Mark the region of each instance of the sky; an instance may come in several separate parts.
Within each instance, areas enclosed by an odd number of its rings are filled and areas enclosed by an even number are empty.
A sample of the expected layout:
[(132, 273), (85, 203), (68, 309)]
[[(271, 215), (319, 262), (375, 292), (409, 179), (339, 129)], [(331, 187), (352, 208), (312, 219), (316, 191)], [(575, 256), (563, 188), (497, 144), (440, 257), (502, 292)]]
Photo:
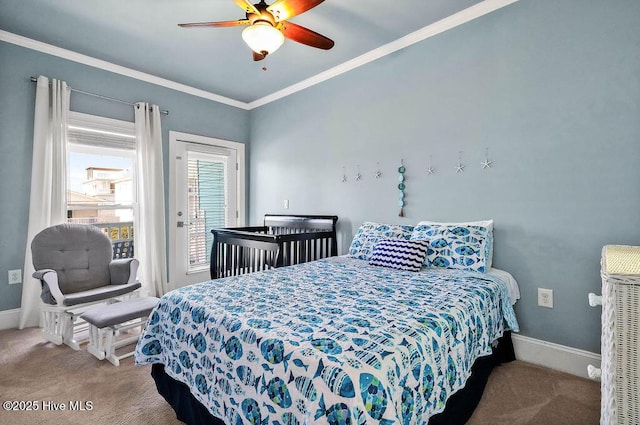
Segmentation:
[(82, 183), (86, 180), (86, 168), (91, 167), (121, 168), (126, 169), (132, 169), (132, 159), (118, 156), (110, 156), (70, 152), (69, 155), (69, 168), (70, 172), (68, 185), (67, 189), (83, 193)]

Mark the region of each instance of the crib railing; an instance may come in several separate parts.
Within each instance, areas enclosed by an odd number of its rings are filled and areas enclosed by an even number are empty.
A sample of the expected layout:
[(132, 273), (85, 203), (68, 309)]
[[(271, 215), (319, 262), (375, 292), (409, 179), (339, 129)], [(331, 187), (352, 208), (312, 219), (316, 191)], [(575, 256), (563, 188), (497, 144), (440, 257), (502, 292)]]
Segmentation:
[(301, 216), (279, 215), (265, 215), (264, 226), (258, 226), (218, 229), (213, 229), (214, 240), (212, 245), (210, 265), (211, 278), (215, 279), (223, 277), (234, 276), (312, 261), (337, 255), (336, 223), (338, 216), (321, 216), (309, 215)]

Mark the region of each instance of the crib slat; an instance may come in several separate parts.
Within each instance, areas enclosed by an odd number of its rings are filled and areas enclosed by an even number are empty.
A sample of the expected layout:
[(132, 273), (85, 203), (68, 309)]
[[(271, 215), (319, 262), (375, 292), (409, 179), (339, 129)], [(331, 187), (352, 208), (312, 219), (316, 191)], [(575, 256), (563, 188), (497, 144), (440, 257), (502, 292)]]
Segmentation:
[(268, 269), (272, 267), (279, 267), (312, 261), (337, 254), (336, 229), (337, 216), (311, 216), (265, 215), (263, 226), (244, 227), (224, 229), (213, 229), (214, 241), (211, 248), (210, 265), (211, 275), (213, 279), (222, 277), (239, 275)]

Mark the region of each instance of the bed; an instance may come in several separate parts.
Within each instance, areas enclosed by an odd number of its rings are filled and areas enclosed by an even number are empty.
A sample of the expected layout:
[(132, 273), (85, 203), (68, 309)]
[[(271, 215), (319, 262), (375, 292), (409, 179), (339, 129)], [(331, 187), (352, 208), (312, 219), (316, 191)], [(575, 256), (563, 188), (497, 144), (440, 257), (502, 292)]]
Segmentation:
[[(467, 268), (421, 267), (418, 272), (371, 265), (371, 247), (375, 253), (380, 237), (394, 237), (387, 228), (375, 238), (365, 228), (366, 238), (355, 237), (348, 255), (192, 285), (166, 294), (151, 315), (149, 324), (136, 347), (136, 363), (154, 365), (152, 374), (160, 392), (174, 408), (179, 419), (189, 423), (262, 424), (445, 424), (465, 423), (476, 404), (489, 372), (500, 356), (514, 359), (508, 332), (519, 330), (512, 306), (518, 291), (502, 272), (493, 272), (485, 260), (488, 273)], [(482, 244), (473, 253), (489, 253)], [(411, 226), (399, 231), (415, 235)], [(428, 236), (434, 242), (433, 225)]]
[(212, 279), (244, 274), (316, 260), (337, 255), (336, 223), (339, 217), (324, 215), (288, 215), (268, 214), (264, 216), (263, 226), (258, 226), (212, 229), (213, 243), (211, 249), (210, 275)]

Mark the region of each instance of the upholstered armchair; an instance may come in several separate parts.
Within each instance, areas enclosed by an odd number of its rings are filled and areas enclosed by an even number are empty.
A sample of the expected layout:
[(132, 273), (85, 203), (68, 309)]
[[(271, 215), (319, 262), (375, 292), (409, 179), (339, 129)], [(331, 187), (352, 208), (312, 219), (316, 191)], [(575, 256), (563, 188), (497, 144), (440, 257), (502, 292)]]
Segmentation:
[(132, 295), (141, 285), (136, 278), (139, 262), (135, 259), (112, 260), (112, 242), (96, 226), (79, 224), (61, 224), (44, 229), (34, 237), (31, 246), (34, 267), (36, 271), (33, 276), (41, 281), (41, 309), (44, 320), (44, 335), (45, 339), (59, 345), (64, 343), (77, 350), (79, 345), (74, 336), (74, 330), (77, 326), (76, 320), (83, 312), (99, 303), (110, 303)]

